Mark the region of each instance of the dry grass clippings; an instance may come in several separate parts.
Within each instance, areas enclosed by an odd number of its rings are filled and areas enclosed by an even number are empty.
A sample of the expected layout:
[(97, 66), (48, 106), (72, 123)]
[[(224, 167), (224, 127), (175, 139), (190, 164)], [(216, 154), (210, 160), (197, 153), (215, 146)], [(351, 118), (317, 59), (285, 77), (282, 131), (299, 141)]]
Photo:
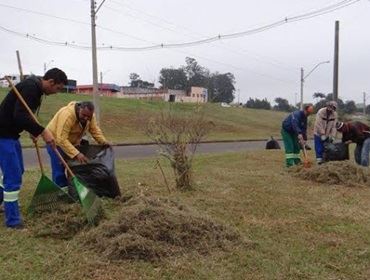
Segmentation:
[(104, 222), (100, 226), (95, 228), (84, 234), (82, 239), (86, 246), (111, 260), (137, 259), (149, 261), (156, 261), (170, 256), (182, 254), (189, 252), (194, 251), (200, 254), (207, 254), (216, 249), (226, 250), (234, 245), (242, 245), (241, 237), (238, 233), (224, 225), (217, 223), (206, 217), (202, 216), (175, 202), (167, 199), (148, 197), (141, 197), (141, 198), (130, 200), (127, 204), (123, 206), (119, 215), (113, 220)]
[(350, 161), (332, 161), (320, 165), (316, 165), (310, 168), (304, 168), (300, 166), (290, 168), (289, 170), (293, 175), (305, 180), (307, 180), (333, 185), (342, 185), (350, 187), (361, 186), (370, 186), (370, 169), (357, 165)]
[(87, 226), (86, 218), (82, 212), (81, 206), (77, 202), (72, 204), (61, 204), (56, 208), (51, 209), (47, 211), (37, 212), (28, 218), (28, 223), (30, 226), (31, 231), (35, 237), (49, 237), (57, 239), (71, 239), (79, 232)]

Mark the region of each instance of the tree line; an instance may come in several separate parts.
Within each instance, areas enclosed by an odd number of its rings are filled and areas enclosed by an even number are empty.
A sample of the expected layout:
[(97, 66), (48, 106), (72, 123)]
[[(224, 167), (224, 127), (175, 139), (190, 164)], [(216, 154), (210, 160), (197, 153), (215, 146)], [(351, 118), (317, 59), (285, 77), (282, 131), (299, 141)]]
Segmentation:
[[(200, 65), (194, 58), (186, 57), (185, 62), (186, 64), (177, 68), (161, 68), (159, 78), (160, 88), (165, 89), (172, 89), (189, 91), (192, 86), (203, 87), (208, 90), (208, 102), (224, 102), (229, 103), (234, 100), (235, 85), (235, 77), (231, 72), (223, 73), (216, 72), (212, 73), (209, 69)], [(154, 84), (147, 81), (143, 81), (138, 73), (131, 73), (129, 86), (132, 87), (149, 88), (154, 87)]]
[[(288, 100), (280, 97), (278, 97), (273, 100), (277, 104), (272, 107), (270, 102), (266, 98), (262, 99), (255, 98), (251, 98), (245, 103), (244, 107), (249, 108), (259, 109), (272, 110), (271, 109), (279, 111), (291, 112), (300, 108), (300, 104), (293, 105), (289, 104)], [(325, 107), (327, 102), (333, 100), (333, 93), (326, 94), (318, 92), (313, 94), (315, 112), (321, 108)], [(354, 112), (361, 111), (361, 108), (357, 108), (356, 104), (353, 100), (349, 100), (345, 102), (341, 99), (339, 97), (337, 101), (338, 103), (338, 110), (345, 114), (353, 114)], [(370, 115), (370, 104), (366, 108), (366, 113)]]

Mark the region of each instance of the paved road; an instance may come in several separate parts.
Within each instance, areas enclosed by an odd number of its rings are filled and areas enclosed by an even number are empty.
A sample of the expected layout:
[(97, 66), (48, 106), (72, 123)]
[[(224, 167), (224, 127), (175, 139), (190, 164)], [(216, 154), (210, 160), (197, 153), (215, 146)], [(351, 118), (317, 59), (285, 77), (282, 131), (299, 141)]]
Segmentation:
[[(266, 141), (248, 141), (246, 142), (232, 142), (210, 143), (204, 143), (200, 144), (198, 149), (198, 153), (211, 153), (234, 152), (240, 151), (253, 150), (264, 149)], [(158, 150), (157, 145), (132, 145), (128, 146), (114, 146), (115, 155), (116, 159), (138, 159), (152, 157), (156, 155)], [(37, 160), (35, 149), (31, 148), (27, 148), (23, 150), (24, 161), (26, 169), (38, 165)], [(44, 164), (49, 164), (49, 158), (45, 149), (41, 149), (41, 152)]]

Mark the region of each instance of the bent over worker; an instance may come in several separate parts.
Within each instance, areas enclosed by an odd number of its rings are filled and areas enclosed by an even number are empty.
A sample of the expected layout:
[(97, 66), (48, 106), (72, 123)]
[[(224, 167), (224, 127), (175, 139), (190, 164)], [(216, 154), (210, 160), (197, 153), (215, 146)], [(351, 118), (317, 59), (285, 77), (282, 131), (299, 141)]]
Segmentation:
[[(47, 127), (54, 136), (58, 151), (65, 157), (66, 156), (71, 159), (75, 159), (82, 163), (87, 163), (87, 159), (85, 155), (80, 152), (77, 148), (86, 132), (89, 132), (98, 144), (105, 145), (110, 145), (103, 134), (97, 123), (94, 113), (94, 106), (92, 102), (87, 101), (78, 102), (74, 101), (65, 106), (60, 109), (49, 123)], [(68, 187), (68, 181), (65, 172), (65, 168), (53, 150), (48, 147), (47, 149), (51, 160), (52, 172), (52, 178), (55, 183), (62, 188)]]
[[(3, 187), (0, 187), (0, 204), (4, 201), (5, 223), (7, 227), (17, 229), (24, 228), (19, 209), (18, 200), (19, 193), (22, 183), (22, 177), (24, 170), (23, 160), (21, 146), (19, 141), (20, 133), (25, 130), (33, 137), (41, 136), (46, 143), (50, 145), (51, 148), (55, 146), (54, 138), (50, 132), (42, 126), (35, 122), (19, 99), (12, 89), (6, 96), (0, 105), (0, 166), (3, 176)], [(32, 76), (17, 84), (16, 87), (19, 92), (30, 109), (34, 112), (40, 107), (42, 95), (50, 95), (62, 90), (67, 83), (67, 76), (61, 69), (53, 68), (46, 72), (42, 79)]]
[(337, 115), (336, 111), (337, 107), (337, 102), (333, 101), (329, 101), (326, 107), (322, 108), (317, 112), (315, 121), (314, 130), (314, 142), (315, 146), (316, 160), (318, 164), (322, 164), (323, 162), (324, 142), (333, 142), (336, 135), (336, 129)]
[(356, 147), (354, 153), (356, 163), (363, 166), (369, 166), (370, 141), (370, 128), (365, 124), (356, 120), (355, 122), (338, 122), (336, 126), (337, 131), (342, 132), (342, 142), (348, 144), (352, 143), (356, 143)]
[(285, 153), (286, 165), (288, 167), (295, 165), (301, 164), (300, 155), (300, 147), (306, 145), (307, 135), (307, 117), (313, 113), (313, 107), (310, 103), (309, 105), (305, 105), (303, 110), (295, 111), (290, 114), (283, 120), (282, 125), (281, 133), (283, 140), (285, 149)]

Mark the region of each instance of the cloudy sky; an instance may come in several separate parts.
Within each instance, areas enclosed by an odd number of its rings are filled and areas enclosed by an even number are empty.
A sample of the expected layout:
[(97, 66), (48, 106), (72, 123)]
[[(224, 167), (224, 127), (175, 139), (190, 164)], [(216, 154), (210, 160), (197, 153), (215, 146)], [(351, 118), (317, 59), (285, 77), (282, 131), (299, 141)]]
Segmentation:
[[(127, 85), (130, 72), (136, 72), (145, 80), (157, 83), (160, 69), (164, 67), (178, 67), (185, 64), (185, 57), (190, 56), (213, 72), (234, 73), (236, 80), (236, 99), (244, 102), (251, 98), (267, 98), (271, 101), (277, 97), (287, 98), (290, 102), (299, 101), (300, 81), (300, 67), (304, 68), (306, 74), (319, 63), (330, 59), (330, 63), (321, 65), (305, 80), (305, 102), (312, 101), (313, 92), (331, 93), (333, 85), (334, 31), (335, 21), (340, 20), (339, 95), (341, 99), (362, 102), (362, 93), (367, 92), (370, 97), (370, 36), (368, 30), (370, 23), (370, 0), (258, 0), (232, 0), (226, 1), (202, 0), (105, 0), (97, 15), (97, 47), (114, 47), (110, 50), (98, 49), (98, 71), (103, 73), (103, 82)], [(49, 68), (58, 67), (64, 70), (70, 78), (77, 80), (78, 84), (92, 84), (91, 39), (90, 0), (66, 0), (62, 1), (48, 0), (0, 0), (0, 75), (17, 73), (16, 49), (20, 51), (24, 73), (43, 74), (44, 64)], [(256, 33), (193, 46), (147, 50), (139, 48), (161, 44), (179, 44), (221, 35), (232, 34), (255, 29), (279, 22), (287, 18), (287, 23)], [(334, 8), (332, 12), (320, 15), (316, 13), (329, 6)], [(25, 34), (54, 43), (50, 44), (27, 38)], [(53, 45), (59, 42), (67, 42), (67, 46)], [(134, 48), (133, 52), (119, 47)], [(348, 6), (337, 10), (340, 4)], [(299, 17), (308, 13), (312, 16)]]

